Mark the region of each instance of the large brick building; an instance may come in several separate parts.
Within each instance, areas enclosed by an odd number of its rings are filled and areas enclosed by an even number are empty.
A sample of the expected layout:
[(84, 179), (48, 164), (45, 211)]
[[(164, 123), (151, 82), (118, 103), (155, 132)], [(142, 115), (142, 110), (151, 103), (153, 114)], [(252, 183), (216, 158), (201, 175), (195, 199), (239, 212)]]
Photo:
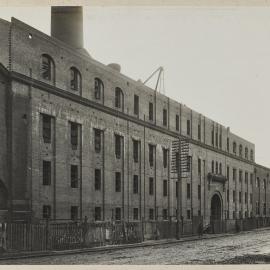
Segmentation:
[[(120, 66), (116, 64), (104, 65), (95, 60), (83, 49), (82, 30), (82, 10), (79, 6), (71, 8), (53, 8), (51, 37), (14, 18), (9, 22), (0, 19), (0, 112), (0, 201), (1, 213), (15, 219), (31, 218), (36, 219), (83, 219), (86, 215), (89, 220), (108, 220), (112, 219), (137, 220), (142, 219), (146, 220), (175, 218), (177, 206), (177, 191), (181, 189), (180, 200), (180, 213), (186, 221), (196, 216), (203, 216), (206, 221), (212, 216), (216, 219), (231, 219), (270, 215), (270, 196), (269, 169), (255, 163), (255, 148), (254, 144), (234, 134), (226, 127), (130, 78), (120, 73)], [(177, 189), (177, 179), (171, 171), (172, 143), (181, 136), (190, 139), (189, 162), (190, 171), (187, 178), (182, 179)]]

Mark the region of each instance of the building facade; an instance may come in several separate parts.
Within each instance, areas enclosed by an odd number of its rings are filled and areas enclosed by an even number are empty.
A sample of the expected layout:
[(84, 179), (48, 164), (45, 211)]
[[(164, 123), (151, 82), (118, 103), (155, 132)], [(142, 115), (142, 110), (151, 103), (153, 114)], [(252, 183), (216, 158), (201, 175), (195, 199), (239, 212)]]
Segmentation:
[[(203, 216), (205, 220), (216, 219), (231, 219), (270, 215), (269, 182), (269, 169), (255, 163), (255, 145), (234, 134), (226, 127), (136, 81), (122, 74), (118, 64), (104, 65), (93, 59), (83, 48), (82, 35), (74, 35), (74, 39), (64, 31), (82, 31), (82, 25), (78, 24), (75, 29), (66, 26), (67, 18), (79, 18), (81, 9), (54, 8), (52, 18), (52, 37), (45, 34), (14, 18), (9, 22), (0, 19), (0, 96), (0, 138), (1, 155), (0, 162), (0, 206), (2, 215), (14, 219), (82, 219), (86, 216), (90, 220), (164, 220), (176, 218), (177, 201), (179, 190), (181, 203), (180, 214), (187, 221), (196, 216)], [(189, 168), (188, 177), (181, 180), (179, 189), (177, 178), (171, 170), (172, 144), (180, 136), (189, 139)], [(64, 21), (60, 16), (67, 16)]]

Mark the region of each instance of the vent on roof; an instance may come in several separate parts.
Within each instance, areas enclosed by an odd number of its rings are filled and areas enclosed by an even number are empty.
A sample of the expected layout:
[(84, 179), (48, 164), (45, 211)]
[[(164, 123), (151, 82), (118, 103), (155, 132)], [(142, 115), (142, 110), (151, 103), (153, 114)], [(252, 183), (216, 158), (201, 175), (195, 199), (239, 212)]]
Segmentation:
[(121, 66), (119, 64), (115, 63), (112, 63), (108, 64), (109, 67), (119, 72), (121, 72)]

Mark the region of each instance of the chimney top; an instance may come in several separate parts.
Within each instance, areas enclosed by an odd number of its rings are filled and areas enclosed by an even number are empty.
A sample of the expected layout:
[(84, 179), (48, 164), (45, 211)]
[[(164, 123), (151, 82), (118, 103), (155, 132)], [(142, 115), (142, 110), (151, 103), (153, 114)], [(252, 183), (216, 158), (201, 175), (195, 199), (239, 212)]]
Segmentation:
[(68, 44), (77, 49), (81, 49), (84, 47), (83, 42), (83, 8), (80, 6), (51, 6), (51, 36), (56, 38)]

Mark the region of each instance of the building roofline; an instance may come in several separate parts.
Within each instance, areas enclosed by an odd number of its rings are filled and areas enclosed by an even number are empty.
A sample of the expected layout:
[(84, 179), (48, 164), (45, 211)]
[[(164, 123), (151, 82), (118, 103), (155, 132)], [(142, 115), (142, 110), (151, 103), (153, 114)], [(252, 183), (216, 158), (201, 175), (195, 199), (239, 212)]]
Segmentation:
[[(41, 38), (45, 39), (50, 42), (57, 46), (61, 46), (69, 51), (75, 56), (79, 57), (85, 61), (98, 65), (98, 67), (122, 79), (126, 80), (131, 83), (135, 86), (146, 91), (151, 91), (153, 94), (161, 96), (170, 100), (170, 101), (178, 103), (187, 108), (192, 112), (199, 114), (204, 117), (224, 128), (228, 128), (222, 124), (212, 119), (205, 115), (194, 110), (188, 106), (172, 98), (157, 91), (146, 85), (141, 82), (135, 80), (135, 79), (131, 78), (124, 74), (115, 70), (108, 66), (94, 59), (89, 55), (82, 52), (87, 50), (78, 50), (67, 44), (51, 36), (46, 34), (39, 30), (13, 17), (11, 19), (11, 23), (17, 25), (22, 28), (28, 31), (32, 31)], [(245, 139), (231, 132), (229, 127), (229, 133), (233, 135), (247, 143), (252, 144), (255, 148), (255, 143)]]
[(269, 171), (270, 173), (270, 168), (260, 164), (256, 163), (255, 162), (255, 167), (258, 167)]

